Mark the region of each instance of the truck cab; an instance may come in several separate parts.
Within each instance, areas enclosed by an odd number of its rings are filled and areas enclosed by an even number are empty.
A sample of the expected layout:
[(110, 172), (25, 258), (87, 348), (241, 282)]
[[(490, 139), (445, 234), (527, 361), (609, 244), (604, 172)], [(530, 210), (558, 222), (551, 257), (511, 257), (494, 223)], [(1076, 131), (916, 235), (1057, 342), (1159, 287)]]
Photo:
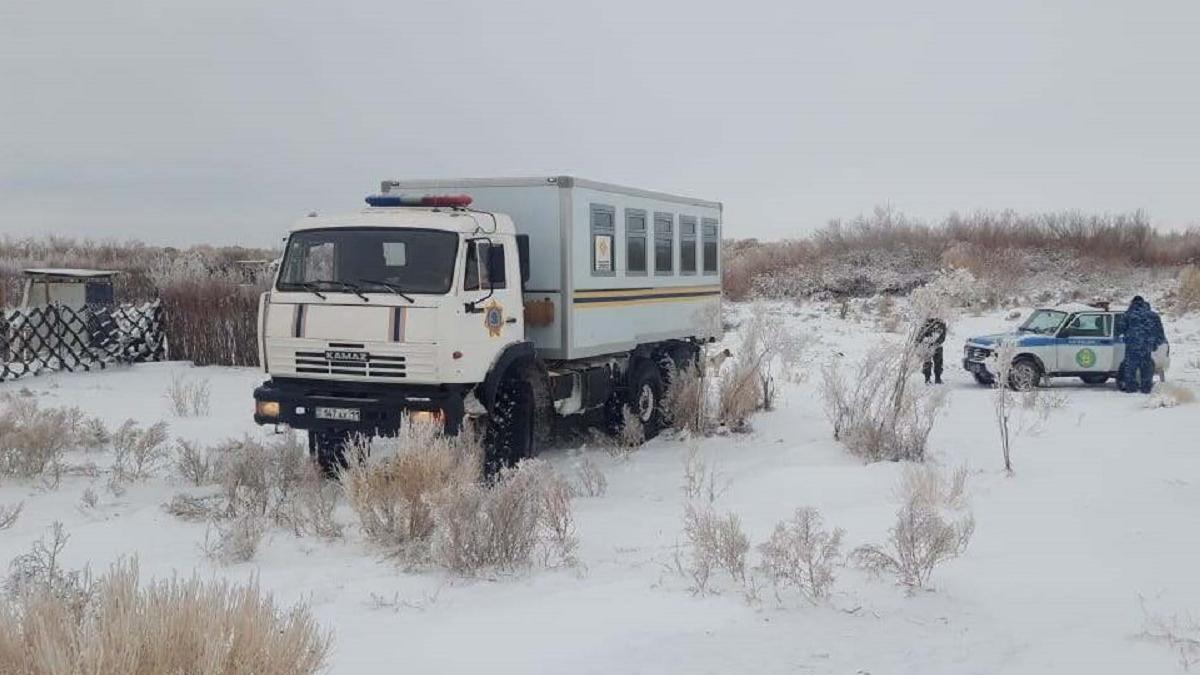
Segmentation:
[[(1013, 344), (1015, 354), (1010, 373), (1010, 385), (1020, 390), (1034, 387), (1045, 378), (1064, 377), (1077, 377), (1087, 384), (1102, 384), (1116, 377), (1125, 356), (1124, 331), (1124, 308), (1071, 304), (1037, 309), (1013, 332), (970, 338), (964, 348), (963, 366), (982, 385), (993, 385), (996, 353), (1001, 343)], [(1169, 345), (1163, 345), (1154, 355), (1157, 374), (1164, 378), (1169, 362)]]

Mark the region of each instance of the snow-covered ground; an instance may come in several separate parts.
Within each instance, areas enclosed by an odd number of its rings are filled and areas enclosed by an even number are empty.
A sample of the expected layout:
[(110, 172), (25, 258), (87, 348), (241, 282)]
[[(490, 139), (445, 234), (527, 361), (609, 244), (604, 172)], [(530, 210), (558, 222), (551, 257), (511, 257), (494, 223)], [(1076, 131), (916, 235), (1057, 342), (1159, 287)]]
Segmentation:
[[(673, 566), (682, 534), (682, 464), (690, 443), (663, 436), (620, 460), (599, 449), (550, 450), (544, 456), (568, 475), (586, 454), (608, 475), (607, 495), (574, 500), (580, 543), (578, 567), (467, 579), (435, 571), (406, 571), (371, 549), (351, 525), (345, 540), (331, 543), (275, 529), (253, 563), (224, 566), (206, 559), (200, 549), (206, 527), (173, 519), (161, 506), (185, 486), (168, 475), (132, 485), (119, 497), (104, 490), (104, 477), (67, 476), (56, 490), (8, 481), (0, 485), (0, 505), (24, 500), (26, 509), (14, 527), (0, 533), (0, 564), (26, 551), (57, 520), (70, 532), (66, 564), (100, 570), (121, 556), (137, 555), (145, 577), (197, 573), (242, 580), (255, 576), (283, 602), (308, 601), (321, 623), (336, 632), (333, 673), (557, 673), (1153, 673), (1178, 671), (1177, 658), (1168, 648), (1136, 638), (1143, 629), (1142, 599), (1154, 612), (1200, 611), (1200, 443), (1200, 404), (1148, 410), (1144, 397), (1059, 380), (1051, 390), (1067, 400), (1041, 424), (1031, 411), (1013, 445), (1014, 476), (1004, 475), (989, 391), (977, 386), (959, 365), (962, 340), (1007, 324), (1001, 313), (956, 320), (946, 350), (948, 409), (933, 430), (930, 461), (947, 467), (967, 465), (976, 532), (964, 556), (935, 571), (931, 589), (909, 596), (891, 580), (845, 568), (828, 603), (816, 607), (792, 597), (780, 605), (768, 590), (754, 603), (730, 587), (717, 594), (694, 595)], [(754, 417), (752, 432), (693, 442), (729, 486), (716, 506), (737, 513), (756, 545), (799, 506), (818, 507), (828, 524), (846, 529), (846, 548), (885, 540), (897, 506), (892, 493), (902, 468), (892, 463), (864, 465), (835, 444), (822, 412), (816, 365), (829, 358), (857, 359), (884, 336), (873, 323), (839, 319), (826, 307), (771, 305), (796, 330), (821, 334), (809, 351), (807, 377), (782, 384), (778, 410)], [(164, 363), (89, 374), (59, 374), (0, 385), (0, 393), (30, 389), (44, 405), (74, 405), (114, 426), (129, 417), (145, 424), (167, 419), (174, 437), (209, 442), (244, 434), (265, 434), (250, 420), (250, 391), (262, 376), (253, 370)], [(1200, 320), (1165, 318), (1175, 357), (1170, 379), (1200, 391)], [(163, 396), (172, 378), (182, 372), (211, 381), (212, 414), (198, 419), (174, 419)], [(94, 509), (81, 506), (81, 495), (91, 484), (101, 501)], [(353, 517), (344, 505), (339, 517), (348, 524)]]

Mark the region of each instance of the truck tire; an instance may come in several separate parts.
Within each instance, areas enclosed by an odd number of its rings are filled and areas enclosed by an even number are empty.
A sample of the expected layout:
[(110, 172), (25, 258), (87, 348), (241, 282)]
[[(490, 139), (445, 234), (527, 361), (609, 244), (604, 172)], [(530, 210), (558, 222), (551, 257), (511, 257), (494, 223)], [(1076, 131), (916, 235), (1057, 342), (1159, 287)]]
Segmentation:
[(656, 437), (662, 429), (664, 416), (662, 408), (665, 388), (661, 375), (657, 366), (647, 361), (642, 361), (635, 369), (629, 381), (624, 403), (643, 426), (643, 433), (646, 440)]
[(522, 459), (535, 456), (537, 448), (535, 441), (535, 402), (534, 387), (527, 379), (516, 372), (505, 376), (498, 387), (494, 404), (489, 414), (485, 435), (485, 469), (489, 476), (504, 467), (514, 465)]
[(325, 431), (309, 430), (308, 435), (309, 452), (311, 457), (327, 478), (336, 478), (348, 465), (345, 454), (346, 445), (350, 439), (350, 433), (342, 431)]
[(1101, 385), (1106, 383), (1109, 378), (1107, 375), (1099, 374), (1086, 374), (1079, 377), (1085, 384), (1092, 385)]
[(1009, 373), (1008, 382), (1010, 388), (1016, 391), (1028, 391), (1038, 386), (1042, 376), (1041, 368), (1033, 358), (1022, 357), (1014, 360)]

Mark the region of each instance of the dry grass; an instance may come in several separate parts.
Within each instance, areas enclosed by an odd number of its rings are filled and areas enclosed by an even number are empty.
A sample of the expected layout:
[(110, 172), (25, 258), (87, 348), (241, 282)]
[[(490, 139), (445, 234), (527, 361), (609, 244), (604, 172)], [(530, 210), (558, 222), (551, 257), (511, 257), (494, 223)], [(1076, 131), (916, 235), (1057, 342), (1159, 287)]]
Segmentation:
[(35, 675), (100, 673), (153, 674), (164, 673), (289, 675), (319, 672), (325, 667), (333, 638), (319, 628), (305, 605), (283, 610), (253, 582), (245, 586), (178, 578), (141, 583), (136, 562), (124, 561), (89, 584), (84, 596), (65, 595), (53, 583), (33, 583), (0, 602), (0, 671)]
[(403, 426), (395, 437), (376, 441), (375, 447), (391, 453), (378, 461), (366, 461), (366, 447), (360, 443), (349, 449), (350, 465), (341, 475), (341, 482), (350, 503), (358, 517), (360, 528), (368, 540), (381, 547), (409, 556), (419, 557), (428, 544), (434, 528), (433, 497), (441, 491), (473, 484), (480, 476), (481, 448), (476, 438), (468, 432), (452, 437), (443, 434), (439, 424), (425, 422), (410, 422)]
[(706, 435), (712, 431), (714, 424), (712, 417), (713, 404), (708, 380), (700, 370), (690, 365), (682, 369), (676, 369), (672, 366), (663, 400), (664, 418), (665, 422), (675, 429), (697, 435)]
[(1145, 599), (1141, 597), (1141, 604), (1144, 617), (1144, 629), (1137, 637), (1141, 639), (1161, 644), (1173, 651), (1177, 657), (1180, 667), (1185, 671), (1190, 671), (1192, 666), (1200, 662), (1200, 621), (1190, 612), (1161, 613), (1152, 611), (1147, 607)]
[(196, 417), (207, 416), (211, 413), (210, 390), (210, 381), (206, 378), (191, 379), (181, 375), (175, 375), (165, 394), (171, 410), (176, 417)]
[(195, 486), (203, 486), (216, 481), (216, 461), (214, 457), (216, 453), (211, 448), (204, 448), (185, 440), (181, 439), (177, 441), (174, 462), (174, 467), (177, 474), (185, 479)]

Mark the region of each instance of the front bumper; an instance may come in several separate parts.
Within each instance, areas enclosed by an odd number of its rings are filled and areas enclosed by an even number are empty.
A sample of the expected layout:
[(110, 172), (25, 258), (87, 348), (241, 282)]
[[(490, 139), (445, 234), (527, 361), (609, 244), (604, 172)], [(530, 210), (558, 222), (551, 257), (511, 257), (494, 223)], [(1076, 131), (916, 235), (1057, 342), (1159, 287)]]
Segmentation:
[[(368, 435), (388, 435), (396, 432), (404, 419), (414, 411), (438, 412), (444, 421), (447, 433), (455, 433), (463, 420), (464, 396), (469, 389), (463, 386), (447, 385), (402, 385), (334, 382), (313, 380), (275, 378), (254, 389), (255, 410), (254, 421), (261, 425), (285, 425), (296, 429), (360, 433)], [(358, 411), (358, 420), (323, 419), (316, 416), (317, 407)], [(269, 416), (259, 413), (261, 402), (278, 403), (279, 415)]]
[(974, 375), (988, 379), (994, 379), (994, 374), (989, 371), (985, 362), (973, 360), (969, 358), (963, 358), (963, 368)]

